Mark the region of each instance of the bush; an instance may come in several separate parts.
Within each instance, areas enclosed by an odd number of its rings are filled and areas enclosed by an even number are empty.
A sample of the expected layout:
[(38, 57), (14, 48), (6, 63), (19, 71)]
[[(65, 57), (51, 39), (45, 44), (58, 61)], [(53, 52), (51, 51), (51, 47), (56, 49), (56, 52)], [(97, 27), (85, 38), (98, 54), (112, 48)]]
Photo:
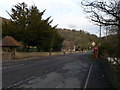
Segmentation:
[(112, 64), (110, 64), (106, 58), (103, 58), (99, 60), (103, 63), (107, 76), (108, 76), (108, 79), (110, 83), (112, 88), (115, 88), (120, 89), (120, 71), (115, 68)]
[(110, 49), (110, 45), (106, 43), (102, 44), (99, 46), (99, 56), (108, 56), (111, 51)]

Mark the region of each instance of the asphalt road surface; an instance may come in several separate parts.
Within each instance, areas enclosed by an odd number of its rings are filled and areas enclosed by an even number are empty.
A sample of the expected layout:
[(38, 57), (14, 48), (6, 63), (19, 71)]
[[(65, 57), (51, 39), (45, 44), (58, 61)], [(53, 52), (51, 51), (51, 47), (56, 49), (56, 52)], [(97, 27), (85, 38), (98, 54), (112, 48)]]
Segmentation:
[[(43, 57), (26, 59), (22, 60), (7, 60), (3, 61), (2, 74), (2, 84), (3, 88), (10, 88), (17, 87), (22, 88), (20, 87), (29, 88), (83, 88), (83, 82), (85, 85), (86, 77), (87, 77), (90, 66), (90, 62), (91, 64), (93, 63), (89, 60), (87, 55), (92, 52), (90, 51), (91, 52), (82, 53), (70, 54), (68, 55), (52, 56)], [(89, 85), (88, 85), (89, 87), (91, 86)], [(95, 78), (94, 76), (93, 78)], [(104, 83), (104, 80), (103, 81)]]

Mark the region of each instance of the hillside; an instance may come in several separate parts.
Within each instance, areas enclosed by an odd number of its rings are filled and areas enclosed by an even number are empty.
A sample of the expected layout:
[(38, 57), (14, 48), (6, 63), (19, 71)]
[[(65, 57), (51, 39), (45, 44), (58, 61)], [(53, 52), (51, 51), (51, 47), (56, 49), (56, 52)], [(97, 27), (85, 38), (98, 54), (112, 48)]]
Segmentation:
[[(98, 37), (96, 35), (92, 34), (89, 33), (81, 30), (77, 31), (76, 30), (64, 29), (57, 28), (57, 30), (61, 36), (66, 40), (63, 41), (68, 41), (72, 42), (72, 47), (74, 42), (74, 44), (77, 48), (81, 48), (86, 49), (90, 47), (92, 47), (92, 43), (95, 42), (97, 45), (98, 41)], [(0, 18), (2, 18), (3, 23), (4, 22), (8, 22), (10, 20), (2, 17), (1, 16)]]
[(76, 46), (78, 46), (78, 47), (87, 49), (88, 47), (92, 47), (92, 44), (90, 43), (95, 42), (97, 45), (98, 41), (98, 37), (96, 35), (92, 34), (89, 33), (81, 30), (77, 31), (76, 30), (62, 29), (58, 28), (60, 29), (57, 29), (61, 36), (64, 37), (65, 40), (70, 41), (74, 41)]
[(7, 19), (3, 17), (0, 16), (0, 20), (2, 20), (2, 22), (9, 22), (9, 19)]

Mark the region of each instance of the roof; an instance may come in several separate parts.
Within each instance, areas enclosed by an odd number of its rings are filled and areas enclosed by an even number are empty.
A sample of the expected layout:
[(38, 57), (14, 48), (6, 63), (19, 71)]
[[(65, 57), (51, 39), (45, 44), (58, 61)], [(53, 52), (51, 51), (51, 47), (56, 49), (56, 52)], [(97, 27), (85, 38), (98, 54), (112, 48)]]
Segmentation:
[(0, 45), (2, 42), (2, 46), (7, 47), (14, 46), (15, 47), (20, 46), (20, 43), (11, 36), (6, 36), (1, 40), (0, 41)]
[(75, 45), (75, 42), (74, 41), (64, 40), (63, 43), (64, 44), (68, 43), (74, 45)]
[(63, 43), (63, 48), (74, 48), (75, 44), (75, 42), (73, 41), (64, 40)]

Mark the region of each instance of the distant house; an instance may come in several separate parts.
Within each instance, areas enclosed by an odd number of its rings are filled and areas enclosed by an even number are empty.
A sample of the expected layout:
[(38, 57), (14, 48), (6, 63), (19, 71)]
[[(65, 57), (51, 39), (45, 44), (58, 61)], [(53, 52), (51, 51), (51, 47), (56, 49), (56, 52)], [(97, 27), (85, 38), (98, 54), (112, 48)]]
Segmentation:
[(66, 51), (75, 51), (76, 46), (75, 48), (75, 42), (73, 41), (64, 40), (63, 43), (63, 49), (61, 50)]
[[(12, 59), (16, 58), (15, 57), (15, 54), (16, 48), (20, 46), (21, 44), (11, 36), (7, 36), (5, 37), (1, 40), (0, 41), (0, 46), (2, 46), (2, 51), (3, 57), (6, 53), (6, 55), (8, 54), (10, 55), (7, 55)], [(7, 56), (5, 56), (5, 57), (6, 59)]]
[(96, 44), (95, 42), (92, 42), (92, 43), (93, 48)]

